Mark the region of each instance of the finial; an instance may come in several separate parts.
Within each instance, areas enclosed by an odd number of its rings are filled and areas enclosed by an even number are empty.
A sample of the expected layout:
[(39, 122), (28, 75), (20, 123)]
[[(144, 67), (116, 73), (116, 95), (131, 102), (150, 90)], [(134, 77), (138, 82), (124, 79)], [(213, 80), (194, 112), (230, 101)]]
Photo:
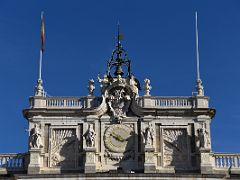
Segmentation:
[(38, 79), (37, 84), (35, 87), (35, 96), (42, 96), (43, 98), (44, 95), (43, 82), (41, 79)]
[(195, 22), (196, 38), (196, 52), (197, 68), (197, 77), (196, 84), (197, 96), (204, 96), (204, 92), (202, 82), (200, 76), (200, 65), (199, 50), (199, 46), (198, 31), (198, 15), (196, 10), (195, 15)]
[(116, 37), (117, 41), (116, 48), (113, 50), (111, 59), (108, 62), (107, 68), (108, 66), (107, 74), (109, 78), (112, 78), (111, 73), (112, 75), (111, 69), (114, 67), (115, 70), (113, 74), (115, 75), (115, 77), (121, 77), (125, 74), (124, 73), (122, 66), (123, 66), (127, 67), (128, 71), (127, 75), (126, 76), (130, 77), (131, 75), (131, 61), (127, 58), (127, 54), (125, 50), (123, 48), (121, 44), (121, 40), (123, 39), (123, 35), (121, 34), (120, 33), (120, 24), (118, 21), (117, 26), (117, 35)]
[(121, 47), (121, 41), (123, 38), (123, 34), (120, 34), (120, 23), (118, 20), (117, 27), (117, 32), (118, 30), (117, 35), (117, 46), (119, 50)]

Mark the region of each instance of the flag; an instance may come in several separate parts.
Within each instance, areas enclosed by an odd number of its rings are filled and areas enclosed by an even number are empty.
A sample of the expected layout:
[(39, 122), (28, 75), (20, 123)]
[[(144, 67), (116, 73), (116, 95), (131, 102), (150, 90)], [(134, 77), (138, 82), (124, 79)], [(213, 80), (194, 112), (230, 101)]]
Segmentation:
[(44, 50), (45, 36), (44, 20), (43, 12), (41, 14), (41, 49), (42, 53)]

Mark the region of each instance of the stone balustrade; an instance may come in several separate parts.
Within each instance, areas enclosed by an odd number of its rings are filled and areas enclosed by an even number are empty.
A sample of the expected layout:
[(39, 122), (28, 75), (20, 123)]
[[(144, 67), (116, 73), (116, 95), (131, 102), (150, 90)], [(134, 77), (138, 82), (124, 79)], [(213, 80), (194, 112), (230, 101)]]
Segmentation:
[(192, 97), (157, 97), (153, 99), (153, 103), (155, 107), (164, 107), (177, 108), (182, 107), (187, 108), (191, 108), (195, 106), (194, 102)]
[(156, 96), (152, 96), (144, 97), (144, 96), (138, 98), (138, 105), (142, 107), (146, 107), (162, 109), (169, 108), (167, 109), (180, 108), (192, 108), (197, 107), (196, 98), (197, 97), (190, 97), (192, 96), (186, 97), (169, 97), (163, 96), (165, 97)]
[(58, 109), (72, 109), (91, 108), (97, 107), (99, 106), (101, 102), (101, 98), (99, 97), (91, 97), (87, 96), (85, 97), (31, 97), (30, 100), (30, 107), (33, 108), (39, 108)]
[(23, 153), (24, 154), (20, 153), (9, 153), (5, 154), (0, 154), (0, 170), (5, 169), (7, 171), (22, 171), (26, 170), (27, 158), (28, 155)]
[(64, 97), (66, 98), (58, 97), (51, 97), (49, 98), (50, 97), (46, 98), (46, 107), (55, 108), (53, 107), (60, 108), (58, 107), (63, 108), (86, 108), (86, 103), (84, 98)]
[[(31, 97), (30, 100), (30, 107), (32, 108), (36, 108), (63, 109), (73, 109), (90, 108), (94, 108), (98, 107), (101, 103), (102, 99), (101, 97), (86, 96), (84, 97)], [(164, 109), (168, 108), (172, 109), (177, 108), (189, 108), (187, 109), (199, 107), (199, 101), (202, 105), (201, 108), (204, 107), (208, 108), (208, 98), (206, 97), (201, 97), (201, 98), (193, 96), (179, 97), (170, 97), (150, 96), (142, 96), (137, 98), (137, 104), (141, 107), (148, 108), (153, 108)], [(201, 101), (198, 100), (200, 99)]]
[(220, 153), (215, 153), (213, 154), (214, 164), (214, 168), (217, 169), (228, 169), (229, 167), (234, 168), (236, 168), (240, 170), (240, 154), (236, 154)]

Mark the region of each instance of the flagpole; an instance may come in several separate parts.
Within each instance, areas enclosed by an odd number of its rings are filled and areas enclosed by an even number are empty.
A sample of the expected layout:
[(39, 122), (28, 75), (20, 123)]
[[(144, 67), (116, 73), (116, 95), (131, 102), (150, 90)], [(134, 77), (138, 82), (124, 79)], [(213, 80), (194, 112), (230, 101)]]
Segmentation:
[(197, 80), (200, 80), (200, 69), (199, 65), (200, 67), (199, 62), (199, 48), (198, 33), (198, 21), (197, 10), (195, 13), (195, 19), (196, 23), (195, 21), (196, 28), (195, 26), (196, 32), (196, 53), (197, 67)]
[(40, 50), (40, 54), (39, 65), (39, 80), (42, 80), (42, 58), (43, 54), (42, 50)]
[(195, 13), (195, 23), (196, 27), (195, 25), (196, 33), (196, 52), (197, 68), (197, 79), (196, 84), (197, 96), (204, 96), (204, 88), (202, 82), (200, 78), (200, 67), (199, 48), (198, 33), (198, 21), (197, 10)]
[(42, 61), (43, 57), (44, 45), (44, 39), (45, 41), (44, 34), (44, 25), (43, 12), (41, 12), (41, 46), (40, 50), (39, 65), (39, 71), (37, 84), (35, 88), (35, 96), (45, 96), (44, 87), (43, 89), (42, 73)]

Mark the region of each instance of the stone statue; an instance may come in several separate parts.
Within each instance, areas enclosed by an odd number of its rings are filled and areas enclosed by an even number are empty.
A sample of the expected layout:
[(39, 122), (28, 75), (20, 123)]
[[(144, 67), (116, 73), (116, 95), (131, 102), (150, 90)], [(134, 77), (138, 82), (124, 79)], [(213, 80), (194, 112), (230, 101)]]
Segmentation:
[(197, 130), (198, 132), (199, 146), (199, 148), (209, 148), (210, 144), (210, 137), (208, 131), (207, 132), (206, 128), (201, 128)]
[(144, 96), (150, 96), (150, 91), (152, 88), (150, 85), (150, 80), (149, 79), (145, 79), (144, 82)]
[(148, 125), (148, 127), (144, 130), (146, 131), (142, 133), (144, 134), (145, 145), (149, 145), (147, 146), (151, 145), (149, 146), (153, 145), (154, 131), (152, 125)]
[(93, 93), (95, 89), (94, 82), (93, 78), (92, 80), (91, 78), (88, 82), (88, 86), (89, 96), (93, 96)]
[(101, 89), (103, 89), (109, 85), (109, 81), (107, 76), (105, 73), (102, 80), (100, 77), (100, 75), (98, 75), (97, 79), (98, 77), (98, 81), (100, 84)]
[(29, 146), (32, 148), (39, 148), (43, 147), (43, 145), (41, 139), (41, 135), (40, 130), (37, 124), (34, 124), (34, 129), (33, 127), (30, 131), (30, 137), (29, 141), (30, 139)]
[(85, 135), (86, 143), (87, 147), (94, 147), (95, 143), (95, 136), (96, 136), (95, 132), (93, 128), (93, 124), (89, 124), (89, 126), (88, 130)]
[(130, 86), (134, 89), (133, 90), (136, 94), (138, 97), (138, 91), (139, 91), (138, 87), (138, 83), (135, 81), (135, 77), (132, 75), (129, 81)]

